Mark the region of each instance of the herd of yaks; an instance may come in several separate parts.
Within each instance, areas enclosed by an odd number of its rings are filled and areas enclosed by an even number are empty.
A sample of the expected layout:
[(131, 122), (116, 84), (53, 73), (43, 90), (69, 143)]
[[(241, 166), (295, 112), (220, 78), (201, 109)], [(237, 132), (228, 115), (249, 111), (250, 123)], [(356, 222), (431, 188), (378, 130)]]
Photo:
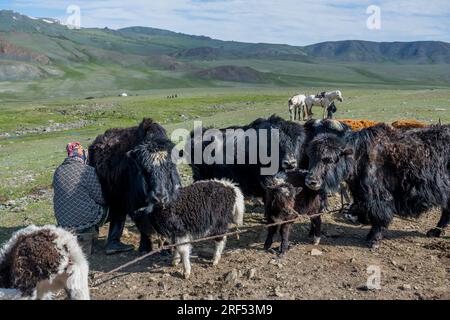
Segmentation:
[[(263, 197), (265, 204), (265, 213), (268, 223), (288, 221), (299, 214), (311, 215), (311, 235), (315, 244), (319, 244), (321, 232), (321, 217), (317, 214), (327, 208), (327, 195), (338, 191), (345, 183), (352, 194), (353, 201), (348, 212), (349, 217), (373, 225), (367, 237), (370, 247), (377, 248), (394, 215), (416, 217), (434, 207), (442, 207), (442, 214), (437, 226), (428, 232), (428, 236), (438, 237), (443, 235), (450, 217), (450, 125), (429, 125), (415, 121), (399, 121), (392, 125), (353, 120), (348, 122), (326, 119), (307, 121), (304, 125), (275, 116), (265, 119), (258, 119), (245, 126), (231, 128), (254, 129), (268, 128), (280, 131), (280, 168), (276, 175), (262, 176), (259, 169), (263, 166), (259, 161), (257, 165), (235, 164), (191, 164), (195, 183), (182, 188), (178, 170), (169, 157), (174, 146), (163, 127), (149, 119), (144, 119), (139, 126), (121, 129), (112, 129), (99, 136), (89, 148), (90, 164), (96, 168), (111, 212), (111, 219), (122, 220), (128, 215), (132, 217), (141, 234), (140, 250), (144, 252), (152, 250), (150, 236), (156, 233), (177, 245), (174, 255), (174, 265), (182, 262), (186, 279), (191, 275), (190, 254), (192, 240), (227, 233), (230, 224), (242, 225), (244, 214), (244, 196), (253, 195)], [(49, 299), (55, 290), (65, 289), (71, 299), (89, 299), (88, 264), (73, 234), (55, 226), (36, 227), (31, 226), (15, 233), (0, 252), (0, 299)], [(283, 256), (288, 248), (288, 238), (292, 223), (269, 228), (264, 248), (270, 250), (274, 235), (279, 227), (282, 238), (279, 254)], [(217, 238), (213, 264), (219, 262), (226, 240), (225, 236)], [(201, 149), (208, 147), (208, 143), (201, 141)], [(196, 142), (191, 139), (192, 149)]]

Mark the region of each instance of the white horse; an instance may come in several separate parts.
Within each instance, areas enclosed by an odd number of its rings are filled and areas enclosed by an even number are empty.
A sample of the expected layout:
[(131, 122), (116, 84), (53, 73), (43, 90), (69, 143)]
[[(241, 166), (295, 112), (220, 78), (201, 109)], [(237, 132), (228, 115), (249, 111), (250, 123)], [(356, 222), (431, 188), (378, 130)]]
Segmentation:
[(298, 119), (301, 120), (305, 120), (308, 115), (305, 102), (306, 96), (302, 94), (301, 94), (294, 96), (289, 99), (288, 104), (290, 115), (291, 122), (292, 121), (297, 119), (297, 113), (298, 115)]
[(323, 118), (325, 118), (327, 109), (334, 100), (337, 100), (341, 102), (343, 101), (343, 97), (341, 91), (337, 90), (336, 91), (328, 92), (323, 92), (319, 94), (315, 95), (310, 95), (305, 98), (305, 103), (307, 111), (305, 112), (310, 116), (308, 117), (312, 117), (313, 113), (312, 112), (312, 107), (315, 106), (321, 106), (323, 109)]

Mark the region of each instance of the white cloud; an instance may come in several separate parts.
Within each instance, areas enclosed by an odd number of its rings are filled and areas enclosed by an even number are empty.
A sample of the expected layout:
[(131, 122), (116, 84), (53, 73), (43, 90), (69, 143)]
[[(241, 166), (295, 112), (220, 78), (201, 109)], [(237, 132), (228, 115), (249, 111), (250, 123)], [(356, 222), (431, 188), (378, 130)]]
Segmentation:
[[(71, 4), (80, 5), (82, 12), (82, 23), (84, 27), (103, 27), (118, 28), (130, 26), (149, 26), (191, 34), (205, 35), (220, 39), (253, 42), (285, 43), (297, 45), (301, 45), (331, 40), (360, 39), (383, 41), (440, 40), (450, 41), (450, 2), (446, 0), (418, 0), (414, 1), (404, 0), (373, 0), (352, 1), (348, 0), (306, 0), (302, 1), (294, 0), (133, 0), (124, 1), (112, 0), (81, 0), (75, 1), (67, 0), (13, 0), (12, 2), (19, 12), (21, 8), (61, 10), (60, 19), (64, 17), (65, 8)], [(381, 7), (381, 30), (367, 30), (366, 25), (366, 9), (371, 3)]]

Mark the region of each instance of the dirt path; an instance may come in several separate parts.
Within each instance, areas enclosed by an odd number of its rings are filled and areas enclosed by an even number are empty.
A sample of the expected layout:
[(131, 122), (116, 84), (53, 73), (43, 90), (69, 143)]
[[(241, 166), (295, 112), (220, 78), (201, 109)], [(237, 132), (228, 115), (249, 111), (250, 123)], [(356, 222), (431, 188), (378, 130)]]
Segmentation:
[[(188, 281), (181, 277), (182, 266), (171, 267), (171, 256), (157, 254), (117, 274), (115, 279), (92, 289), (92, 298), (97, 299), (450, 299), (450, 243), (448, 235), (438, 239), (426, 238), (425, 233), (438, 222), (439, 212), (435, 210), (414, 222), (396, 219), (380, 249), (371, 252), (364, 242), (369, 227), (349, 224), (339, 215), (325, 215), (324, 220), (322, 241), (319, 246), (312, 246), (307, 236), (309, 226), (306, 222), (295, 225), (291, 238), (291, 248), (284, 260), (279, 260), (273, 255), (262, 250), (266, 231), (261, 229), (243, 234), (238, 241), (235, 237), (228, 241), (220, 266), (213, 267), (210, 262), (213, 246), (211, 241), (194, 246), (192, 257), (192, 275)], [(107, 257), (102, 250), (106, 229), (102, 228), (100, 240), (96, 243), (95, 252), (91, 259), (91, 276), (94, 278), (138, 256), (136, 252)], [(381, 272), (381, 290), (367, 290), (365, 286), (369, 275), (366, 270), (370, 266), (379, 267)], [(262, 208), (248, 205), (245, 225), (264, 222)], [(138, 235), (131, 223), (123, 241), (138, 245)], [(311, 255), (311, 249), (319, 249), (321, 255)], [(337, 204), (333, 197), (332, 204)]]

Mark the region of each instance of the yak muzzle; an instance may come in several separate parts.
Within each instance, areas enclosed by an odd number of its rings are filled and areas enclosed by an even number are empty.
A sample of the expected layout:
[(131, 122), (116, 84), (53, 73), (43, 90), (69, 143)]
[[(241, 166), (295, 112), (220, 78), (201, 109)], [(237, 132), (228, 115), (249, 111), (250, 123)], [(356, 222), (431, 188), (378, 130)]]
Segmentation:
[(294, 159), (290, 159), (288, 160), (283, 160), (282, 164), (282, 168), (285, 170), (293, 170), (297, 168), (297, 161)]
[(161, 195), (163, 196), (153, 196), (153, 198), (154, 206), (160, 209), (166, 209), (169, 205), (170, 201), (169, 196), (165, 195)]
[(319, 190), (321, 187), (321, 180), (316, 177), (311, 176), (307, 176), (305, 180), (305, 183), (307, 187), (315, 191)]

